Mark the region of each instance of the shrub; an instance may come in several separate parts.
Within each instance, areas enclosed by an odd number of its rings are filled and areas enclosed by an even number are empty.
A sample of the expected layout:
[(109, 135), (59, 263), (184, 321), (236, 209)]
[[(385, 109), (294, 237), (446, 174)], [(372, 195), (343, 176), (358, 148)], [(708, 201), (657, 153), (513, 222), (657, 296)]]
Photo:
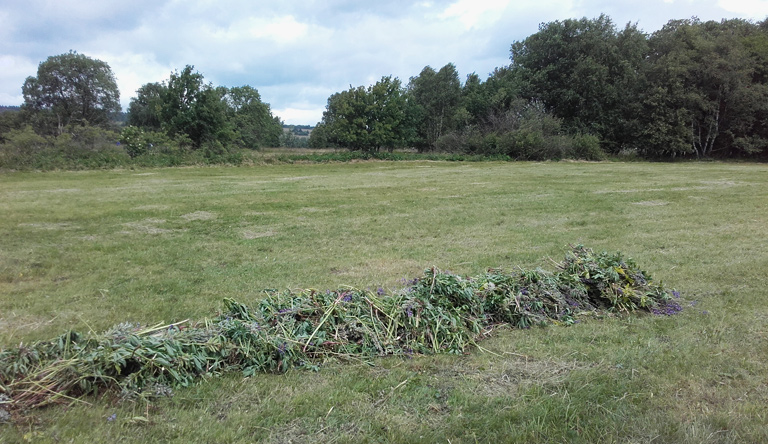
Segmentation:
[(19, 130), (10, 131), (6, 136), (6, 142), (0, 145), (0, 167), (20, 170), (33, 169), (47, 170), (54, 169), (84, 169), (110, 167), (125, 165), (129, 160), (123, 149), (116, 143), (118, 135), (113, 131), (98, 127), (74, 125), (66, 128), (60, 136), (42, 136), (36, 133), (29, 125)]
[(585, 134), (580, 134), (572, 137), (572, 146), (571, 157), (578, 159), (597, 161), (606, 159), (606, 155), (600, 146), (600, 140), (597, 136)]
[(164, 132), (146, 131), (140, 128), (132, 126), (125, 127), (120, 136), (120, 142), (124, 147), (129, 156), (132, 158), (147, 154), (155, 153), (172, 154), (184, 154), (178, 151), (179, 145)]
[(439, 137), (435, 142), (435, 146), (436, 150), (440, 152), (451, 153), (455, 153), (464, 152), (465, 150), (466, 143), (463, 137), (459, 134), (455, 132), (450, 132)]
[(11, 130), (5, 134), (5, 143), (0, 144), (0, 167), (21, 169), (32, 166), (33, 159), (41, 153), (50, 148), (52, 143), (50, 139), (36, 134), (30, 125), (27, 125), (18, 130)]

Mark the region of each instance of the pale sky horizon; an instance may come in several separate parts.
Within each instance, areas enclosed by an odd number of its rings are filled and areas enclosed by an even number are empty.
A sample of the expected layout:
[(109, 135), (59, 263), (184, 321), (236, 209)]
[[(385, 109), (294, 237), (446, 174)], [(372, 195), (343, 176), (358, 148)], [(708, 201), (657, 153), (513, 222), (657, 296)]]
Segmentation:
[(605, 12), (619, 28), (631, 21), (648, 34), (659, 29), (670, 20), (697, 17), (704, 21), (737, 18), (760, 21), (768, 17), (768, 0), (538, 0), (534, 1), (482, 0), (387, 1), (325, 0), (289, 1), (137, 0), (132, 2), (24, 0), (9, 0), (0, 7), (0, 105), (20, 105), (23, 101), (21, 87), (27, 77), (36, 75), (38, 64), (48, 57), (72, 50), (109, 63), (116, 78), (124, 112), (139, 86), (168, 79), (171, 72), (192, 64), (211, 84), (231, 87), (249, 85), (259, 90), (263, 101), (286, 123), (315, 125), (321, 118), (329, 96), (352, 86), (369, 85), (390, 74), (405, 83), (428, 65), (436, 69), (454, 62), (463, 80), (474, 71), (484, 80), (494, 68), (509, 64), (510, 45), (536, 32), (540, 23), (571, 18), (594, 18)]

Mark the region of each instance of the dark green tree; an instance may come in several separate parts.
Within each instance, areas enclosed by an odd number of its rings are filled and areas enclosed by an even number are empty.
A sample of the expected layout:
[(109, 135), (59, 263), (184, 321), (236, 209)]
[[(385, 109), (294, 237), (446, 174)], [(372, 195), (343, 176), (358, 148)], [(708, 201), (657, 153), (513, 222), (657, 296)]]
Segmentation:
[(757, 25), (741, 20), (730, 20), (702, 22), (697, 19), (671, 21), (650, 37), (651, 52), (647, 61), (646, 72), (647, 84), (642, 102), (645, 110), (644, 140), (648, 155), (663, 156), (693, 154), (697, 157), (753, 155), (765, 152), (768, 141), (765, 129), (765, 119), (768, 113), (768, 85), (766, 81), (766, 67), (768, 63), (768, 34)]
[(599, 135), (610, 150), (615, 152), (632, 143), (636, 136), (637, 124), (633, 122), (638, 112), (632, 105), (638, 103), (639, 85), (641, 66), (647, 53), (646, 36), (630, 23), (622, 31), (618, 31), (609, 17), (602, 15), (595, 19), (588, 19), (556, 21), (541, 25), (538, 32), (521, 41), (515, 42), (511, 49), (511, 68), (521, 81), (522, 95), (529, 100), (540, 100), (555, 116), (563, 119), (566, 126), (571, 132), (585, 132)]
[(195, 67), (188, 65), (180, 72), (172, 72), (162, 95), (162, 102), (160, 115), (164, 129), (173, 137), (182, 134), (187, 135), (197, 149), (206, 143), (219, 144), (227, 144), (233, 135), (227, 118), (227, 106), (224, 100), (224, 91), (204, 82), (203, 75), (198, 72), (193, 72)]
[(4, 111), (0, 112), (0, 143), (7, 141), (7, 135), (12, 131), (21, 129), (24, 124), (22, 113), (16, 110)]
[(22, 107), (27, 121), (33, 123), (37, 130), (46, 134), (62, 134), (67, 126), (88, 124), (102, 126), (108, 125), (112, 116), (121, 110), (119, 103), (119, 91), (113, 74), (109, 65), (105, 62), (72, 51), (68, 53), (50, 57), (39, 65), (36, 77), (28, 77), (22, 87), (24, 102)]
[(456, 114), (461, 98), (461, 83), (455, 66), (450, 62), (438, 71), (428, 66), (424, 68), (418, 76), (411, 78), (408, 87), (408, 92), (415, 108), (415, 126), (417, 134), (417, 146), (421, 149), (433, 149), (437, 140), (444, 134), (456, 128), (458, 123)]
[(410, 128), (407, 124), (407, 101), (399, 79), (390, 77), (384, 77), (374, 85), (367, 87), (359, 86), (330, 96), (321, 124), (317, 126), (320, 130), (315, 140), (322, 135), (329, 143), (355, 150), (374, 152), (384, 148), (390, 149), (407, 143)]
[(470, 73), (467, 77), (461, 91), (460, 107), (458, 112), (462, 118), (459, 119), (458, 125), (462, 127), (469, 125), (479, 125), (486, 119), (490, 111), (491, 103), (489, 95), (489, 90), (485, 86), (477, 73)]
[(261, 147), (275, 147), (280, 145), (280, 138), (283, 132), (280, 120), (273, 117), (269, 105), (261, 101), (260, 95), (256, 89), (246, 85), (239, 87), (230, 88), (225, 90), (224, 98), (228, 108), (228, 117), (234, 132), (234, 142), (241, 147), (254, 149)]
[(137, 96), (131, 99), (128, 110), (128, 117), (127, 121), (128, 125), (157, 131), (162, 128), (162, 121), (161, 114), (163, 102), (163, 98), (167, 88), (164, 84), (158, 83), (147, 83), (137, 90)]
[(330, 148), (336, 146), (329, 139), (328, 128), (326, 124), (321, 121), (315, 127), (309, 136), (308, 145), (311, 148)]

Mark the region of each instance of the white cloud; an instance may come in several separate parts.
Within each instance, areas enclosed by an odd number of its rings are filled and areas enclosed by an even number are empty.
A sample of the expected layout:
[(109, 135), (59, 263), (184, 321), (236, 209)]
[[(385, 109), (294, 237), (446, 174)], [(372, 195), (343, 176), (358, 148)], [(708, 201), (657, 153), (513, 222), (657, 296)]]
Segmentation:
[(723, 9), (729, 12), (735, 13), (747, 18), (762, 20), (768, 16), (768, 1), (764, 0), (719, 0), (718, 5)]
[(446, 8), (438, 17), (444, 19), (457, 18), (464, 26), (467, 29), (495, 22), (501, 18), (501, 12), (510, 4), (510, 0), (459, 0)]
[(22, 86), (25, 80), (29, 76), (35, 76), (37, 72), (37, 64), (24, 57), (11, 55), (0, 55), (0, 85), (3, 87), (0, 90), (0, 104), (9, 105), (21, 105), (23, 98), (21, 91)]
[(236, 20), (227, 26), (222, 28), (205, 26), (203, 29), (208, 33), (210, 37), (222, 43), (241, 42), (251, 40), (268, 40), (274, 43), (283, 44), (291, 43), (300, 40), (306, 36), (309, 26), (299, 22), (292, 15), (270, 18), (252, 16)]
[(287, 108), (273, 110), (273, 114), (279, 116), (287, 125), (301, 125), (308, 124), (313, 125), (321, 120), (325, 108), (302, 109), (289, 107)]

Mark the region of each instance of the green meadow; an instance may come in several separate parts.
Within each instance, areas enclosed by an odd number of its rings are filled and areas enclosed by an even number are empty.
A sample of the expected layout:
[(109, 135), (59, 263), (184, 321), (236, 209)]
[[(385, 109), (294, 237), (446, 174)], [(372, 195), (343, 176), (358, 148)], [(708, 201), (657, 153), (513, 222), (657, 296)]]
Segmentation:
[(571, 244), (583, 244), (597, 251), (622, 252), (682, 297), (683, 313), (673, 316), (641, 314), (581, 318), (576, 325), (539, 327), (522, 330), (500, 327), (467, 354), (378, 358), (373, 366), (352, 360), (329, 360), (317, 372), (295, 369), (284, 374), (228, 375), (174, 390), (173, 396), (146, 403), (121, 400), (113, 393), (16, 415), (13, 423), (0, 424), (0, 442), (197, 442), (218, 443), (379, 442), (768, 443), (768, 164), (708, 163), (477, 162), (369, 162), (0, 174), (0, 348), (52, 338), (70, 329), (99, 332), (121, 322), (153, 324), (205, 319), (221, 310), (224, 297), (252, 304), (264, 296), (264, 289), (335, 289), (341, 286), (393, 290), (431, 266), (466, 275), (476, 275), (491, 267), (552, 269)]

